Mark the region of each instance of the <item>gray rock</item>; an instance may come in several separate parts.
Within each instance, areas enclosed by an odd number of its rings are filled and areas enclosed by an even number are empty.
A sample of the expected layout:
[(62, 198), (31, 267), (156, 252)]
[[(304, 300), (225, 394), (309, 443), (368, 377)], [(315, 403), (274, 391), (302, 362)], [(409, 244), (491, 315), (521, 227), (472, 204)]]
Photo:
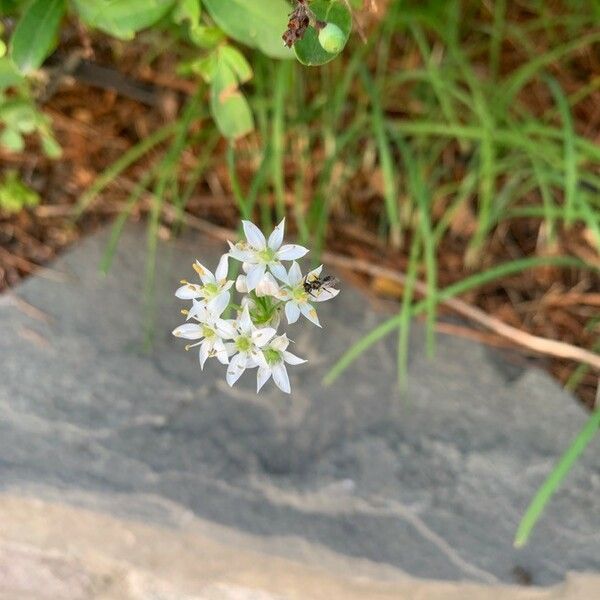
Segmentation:
[(141, 349), (142, 293), (146, 249), (143, 229), (132, 227), (125, 231), (114, 266), (106, 278), (95, 269), (106, 244), (107, 234), (96, 235), (55, 262), (52, 268), (65, 274), (66, 282), (32, 277), (16, 293), (51, 316), (49, 323), (34, 319), (5, 298), (0, 305), (0, 489), (61, 499), (159, 524), (178, 524), (174, 507), (251, 534), (277, 539), (280, 554), (292, 553), (283, 536), (304, 539), (341, 553), (399, 567), (413, 576), (435, 579), (512, 582), (516, 571), (528, 573), (535, 584), (545, 585), (560, 581), (568, 571), (597, 571), (600, 566), (600, 498), (599, 439), (592, 443), (546, 511), (528, 546), (520, 551), (511, 547), (516, 526), (531, 496), (587, 417), (574, 400), (541, 371), (505, 369), (501, 359), (473, 342), (439, 335), (435, 360), (425, 358), (422, 330), (416, 324), (412, 332), (409, 391), (400, 396), (395, 385), (395, 335), (370, 349), (332, 387), (321, 386), (322, 375), (349, 345), (387, 316), (375, 310), (361, 292), (347, 285), (336, 300), (319, 306), (324, 330), (296, 324), (292, 329), (297, 353), (308, 358), (309, 364), (293, 368), (291, 399), (268, 383), (265, 393), (256, 396), (254, 375), (246, 373), (234, 390), (224, 383), (224, 367), (212, 360), (201, 373), (195, 352), (186, 353), (170, 332), (181, 320), (182, 303), (172, 296), (180, 278), (194, 276), (191, 265), (194, 256), (214, 265), (223, 248), (193, 235), (159, 247), (154, 346), (148, 354)]

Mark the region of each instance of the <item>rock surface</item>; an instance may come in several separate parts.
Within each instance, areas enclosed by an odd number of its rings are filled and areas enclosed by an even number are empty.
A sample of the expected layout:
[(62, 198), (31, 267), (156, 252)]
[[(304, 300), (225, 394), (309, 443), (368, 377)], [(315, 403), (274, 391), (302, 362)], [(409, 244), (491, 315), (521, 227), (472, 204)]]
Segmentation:
[(354, 341), (386, 316), (348, 285), (336, 300), (319, 306), (324, 329), (294, 325), (295, 351), (310, 362), (293, 370), (291, 399), (268, 384), (266, 393), (256, 397), (253, 376), (246, 373), (233, 391), (225, 384), (223, 367), (213, 362), (201, 373), (194, 352), (186, 353), (170, 332), (180, 321), (181, 302), (171, 295), (181, 277), (194, 277), (190, 264), (195, 256), (214, 264), (223, 248), (193, 235), (159, 247), (156, 342), (149, 355), (139, 349), (145, 245), (143, 230), (133, 227), (125, 231), (115, 263), (106, 278), (95, 270), (107, 241), (106, 233), (88, 239), (53, 265), (54, 279), (33, 277), (15, 292), (28, 305), (7, 295), (0, 299), (0, 491), (84, 507), (157, 527), (185, 528), (190, 518), (218, 524), (250, 536), (265, 552), (309, 565), (315, 546), (352, 561), (367, 561), (420, 578), (497, 584), (530, 580), (535, 586), (560, 583), (569, 571), (598, 571), (600, 564), (600, 440), (593, 442), (545, 513), (528, 546), (520, 551), (511, 547), (516, 525), (535, 489), (585, 420), (585, 413), (541, 371), (507, 369), (501, 358), (471, 342), (439, 335), (435, 360), (425, 358), (421, 333), (416, 326), (411, 340), (410, 387), (402, 398), (395, 389), (395, 338), (371, 348), (333, 385), (324, 389), (319, 382), (329, 366)]

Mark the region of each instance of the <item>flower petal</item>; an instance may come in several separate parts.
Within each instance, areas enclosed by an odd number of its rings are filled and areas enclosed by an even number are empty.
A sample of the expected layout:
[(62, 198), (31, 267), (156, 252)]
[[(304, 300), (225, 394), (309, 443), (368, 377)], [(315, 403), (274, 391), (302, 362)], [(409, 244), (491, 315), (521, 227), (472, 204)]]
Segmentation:
[(270, 367), (266, 366), (259, 366), (257, 373), (257, 394), (271, 376), (272, 373)]
[(242, 312), (238, 319), (237, 324), (238, 328), (241, 333), (245, 335), (249, 335), (253, 328), (253, 324), (249, 314), (249, 310), (247, 304), (243, 308)]
[(269, 327), (264, 327), (253, 331), (252, 336), (252, 340), (255, 345), (261, 348), (267, 344), (273, 337), (276, 333), (276, 329)]
[(253, 252), (247, 249), (241, 248), (240, 245), (234, 245), (232, 242), (228, 241), (229, 247), (230, 247), (229, 256), (241, 262), (256, 262)]
[(212, 346), (207, 340), (200, 345), (199, 352), (199, 361), (202, 371), (204, 366), (204, 365), (209, 356)]
[(272, 373), (273, 379), (276, 385), (284, 392), (289, 394), (291, 391), (290, 383), (287, 371), (284, 362), (280, 362), (273, 365), (272, 369)]
[(216, 282), (214, 275), (203, 265), (202, 265), (197, 259), (193, 265), (192, 265), (194, 269), (199, 276), (203, 284), (212, 283)]
[(228, 356), (232, 356), (238, 352), (238, 350), (235, 343), (231, 342), (227, 342), (223, 344), (227, 352)]
[(172, 331), (173, 335), (180, 338), (192, 340), (199, 339), (203, 337), (203, 331), (201, 326), (197, 324), (191, 323), (188, 323), (181, 325)]
[(297, 303), (294, 301), (288, 301), (285, 306), (285, 313), (287, 318), (288, 324), (292, 324), (296, 322), (300, 315), (300, 310)]
[(239, 293), (244, 294), (248, 293), (247, 281), (245, 275), (238, 275), (237, 279), (236, 280), (236, 289)]
[(192, 308), (188, 311), (187, 320), (193, 318), (201, 322), (205, 322), (208, 318), (206, 304), (205, 300), (200, 300), (193, 299), (193, 303)]
[(262, 297), (267, 296), (278, 297), (280, 290), (279, 286), (270, 272), (265, 272), (264, 276), (260, 280), (255, 289), (257, 296)]
[(268, 241), (268, 247), (273, 250), (278, 250), (282, 243), (284, 234), (285, 217), (275, 228), (270, 235)]
[(248, 361), (246, 367), (247, 368), (263, 367), (268, 368), (268, 365), (263, 353), (263, 352), (255, 348), (250, 350), (249, 355)]
[(323, 266), (324, 265), (320, 265), (320, 266), (308, 272), (306, 276), (307, 281), (312, 281), (316, 279), (320, 276)]
[(295, 260), (300, 258), (306, 255), (309, 251), (308, 249), (300, 245), (292, 244), (285, 244), (277, 251), (276, 255), (279, 260)]
[(269, 264), (269, 269), (274, 276), (281, 281), (286, 284), (288, 284), (288, 275), (286, 270), (284, 266), (279, 262), (273, 262)]
[(289, 285), (292, 287), (296, 287), (303, 280), (303, 276), (300, 267), (296, 261), (294, 261), (291, 266), (289, 270), (288, 277)]
[(258, 250), (264, 250), (266, 247), (266, 241), (265, 237), (259, 228), (251, 222), (246, 220), (242, 220), (242, 223), (245, 235), (249, 245)]
[(228, 270), (228, 262), (229, 254), (223, 254), (220, 259), (217, 267), (215, 271), (215, 280), (218, 282), (222, 282), (227, 278)]
[(245, 370), (247, 361), (247, 355), (244, 351), (235, 355), (231, 360), (228, 367), (226, 375), (226, 380), (229, 386), (233, 386)]
[(270, 345), (272, 348), (278, 351), (285, 351), (289, 344), (289, 340), (286, 334), (282, 334), (282, 335), (275, 337), (272, 341)]
[(302, 364), (308, 362), (304, 359), (303, 359), (288, 351), (283, 351), (282, 354), (285, 362), (292, 365), (297, 365)]
[(221, 338), (228, 339), (233, 339), (237, 337), (237, 333), (236, 329), (234, 325), (235, 321), (231, 320), (225, 320), (220, 318), (216, 320), (215, 329), (217, 333)]
[(265, 272), (266, 268), (264, 264), (257, 264), (248, 272), (247, 277), (247, 286), (249, 291), (254, 290), (262, 278)]
[(229, 355), (223, 343), (219, 344), (217, 340), (214, 347), (214, 352), (217, 358), (221, 364), (229, 364)]
[(339, 294), (340, 290), (331, 288), (323, 288), (317, 292), (314, 297), (311, 298), (312, 301), (317, 302), (323, 302), (331, 299), (335, 297)]
[(301, 304), (300, 309), (302, 313), (305, 317), (316, 325), (321, 327), (317, 314), (316, 310), (307, 302)]
[(177, 289), (175, 293), (176, 297), (183, 300), (187, 300), (201, 297), (201, 286), (194, 284), (185, 284)]
[(207, 310), (212, 318), (215, 319), (219, 317), (223, 312), (228, 305), (230, 298), (230, 293), (227, 291), (225, 291), (220, 293), (212, 300), (207, 304)]

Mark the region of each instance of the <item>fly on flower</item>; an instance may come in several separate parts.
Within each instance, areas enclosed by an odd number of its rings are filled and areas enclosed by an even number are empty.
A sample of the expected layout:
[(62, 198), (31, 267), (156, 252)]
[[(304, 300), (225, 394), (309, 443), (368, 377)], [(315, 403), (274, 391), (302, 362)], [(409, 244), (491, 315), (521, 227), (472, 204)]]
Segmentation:
[[(290, 341), (286, 333), (277, 334), (281, 323), (280, 315), (285, 314), (288, 325), (295, 323), (301, 315), (317, 326), (321, 325), (313, 304), (334, 298), (340, 292), (335, 287), (339, 281), (330, 275), (321, 276), (322, 266), (303, 275), (297, 260), (308, 253), (308, 248), (294, 244), (283, 244), (285, 219), (266, 237), (251, 221), (242, 221), (246, 240), (235, 243), (229, 242), (230, 251), (221, 257), (214, 274), (197, 260), (193, 266), (200, 279), (200, 285), (184, 280), (175, 293), (180, 300), (192, 300), (192, 307), (182, 311), (187, 321), (172, 331), (174, 336), (197, 341), (185, 348), (199, 347), (199, 362), (202, 370), (208, 358), (214, 357), (227, 367), (225, 380), (232, 387), (246, 370), (257, 369), (257, 393), (272, 376), (275, 385), (285, 393), (292, 392), (286, 365), (300, 365), (307, 361), (287, 350)], [(229, 259), (240, 260), (244, 274), (238, 276), (234, 288), (242, 297), (236, 302), (232, 302), (231, 291), (234, 281), (228, 278)], [(293, 261), (288, 271), (283, 265), (286, 261)], [(235, 318), (226, 318), (232, 309)]]

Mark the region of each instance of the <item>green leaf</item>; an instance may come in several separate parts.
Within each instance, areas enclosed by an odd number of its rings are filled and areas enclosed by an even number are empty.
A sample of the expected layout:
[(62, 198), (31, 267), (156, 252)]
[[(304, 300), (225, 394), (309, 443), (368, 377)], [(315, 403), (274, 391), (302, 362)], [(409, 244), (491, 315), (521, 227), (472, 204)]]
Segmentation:
[(62, 148), (54, 138), (50, 135), (42, 135), (41, 140), (42, 148), (44, 153), (48, 158), (55, 159), (60, 158), (62, 154)]
[(180, 63), (177, 69), (177, 74), (184, 76), (189, 76), (193, 74), (201, 76), (206, 83), (210, 83), (212, 80), (217, 67), (218, 56), (216, 52), (212, 52), (212, 53), (197, 59)]
[(244, 136), (254, 129), (253, 117), (250, 108), (246, 99), (239, 90), (239, 78), (227, 58), (220, 51), (211, 83), (211, 111), (219, 129), (224, 136), (230, 139), (236, 139)]
[(11, 128), (5, 128), (0, 135), (0, 146), (3, 146), (9, 150), (15, 152), (19, 152), (23, 150), (25, 146), (24, 140), (19, 131)]
[(600, 407), (592, 414), (571, 444), (563, 454), (558, 462), (534, 496), (519, 524), (514, 543), (515, 547), (521, 547), (526, 544), (533, 529), (543, 512), (547, 504), (552, 497), (579, 457), (596, 435), (600, 427)]
[(5, 57), (0, 59), (0, 90), (23, 83), (24, 79), (12, 61), (9, 58)]
[[(352, 17), (345, 4), (342, 0), (316, 0), (310, 4), (310, 8), (314, 13), (318, 20), (335, 24), (342, 32), (345, 38), (341, 51), (347, 42), (352, 28)], [(318, 38), (318, 33), (315, 28), (311, 26), (307, 30), (302, 40), (295, 43), (294, 48), (296, 56), (300, 62), (308, 66), (316, 66), (324, 64), (334, 59), (337, 54), (333, 54), (326, 51), (322, 46)]]
[(17, 10), (19, 3), (22, 4), (22, 0), (0, 0), (0, 16), (5, 16), (9, 15)]
[(173, 12), (173, 22), (180, 24), (187, 20), (189, 21), (192, 28), (197, 27), (199, 23), (201, 12), (200, 0), (179, 0)]
[(252, 68), (242, 53), (232, 46), (224, 46), (220, 48), (219, 57), (229, 65), (234, 72), (239, 82), (240, 83), (244, 83), (250, 80), (253, 74)]
[(284, 59), (293, 57), (293, 53), (283, 45), (282, 35), (286, 28), (290, 6), (285, 0), (203, 0), (205, 7), (218, 26), (230, 37), (250, 47), (257, 48), (270, 57)]
[(99, 29), (115, 37), (126, 40), (133, 39), (135, 33), (154, 24), (166, 14), (174, 4), (175, 0), (72, 0), (79, 15), (89, 26)]
[(0, 182), (0, 209), (10, 213), (15, 213), (19, 212), (26, 207), (39, 205), (40, 197), (38, 193), (24, 184), (21, 180), (19, 173), (15, 170), (8, 170)]
[(207, 49), (211, 49), (225, 41), (226, 37), (222, 30), (217, 27), (213, 27), (200, 25), (190, 30), (190, 38), (193, 43), (202, 48)]
[(27, 8), (18, 22), (11, 39), (11, 56), (13, 61), (22, 73), (26, 74), (40, 67), (52, 49), (55, 43), (60, 23), (65, 11), (65, 0), (34, 0)]

